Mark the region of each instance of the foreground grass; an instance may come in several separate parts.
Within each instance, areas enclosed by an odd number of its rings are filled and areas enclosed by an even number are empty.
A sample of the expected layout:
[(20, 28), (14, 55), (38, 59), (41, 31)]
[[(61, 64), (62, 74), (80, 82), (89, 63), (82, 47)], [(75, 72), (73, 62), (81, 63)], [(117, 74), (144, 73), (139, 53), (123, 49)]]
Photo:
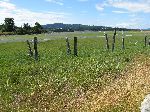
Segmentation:
[[(129, 63), (131, 63), (134, 58), (135, 57), (140, 54), (145, 54), (145, 56), (149, 56), (149, 48), (143, 48), (144, 38), (140, 36), (126, 37), (126, 51), (121, 50), (121, 39), (118, 35), (117, 39), (115, 52), (105, 50), (105, 39), (101, 37), (81, 39), (81, 37), (78, 41), (79, 57), (69, 56), (66, 55), (66, 44), (64, 39), (54, 40), (46, 41), (48, 42), (39, 43), (39, 60), (40, 61), (36, 62), (31, 58), (27, 56), (27, 47), (26, 43), (17, 42), (11, 43), (6, 43), (0, 44), (0, 82), (0, 111), (73, 111), (82, 110), (86, 110), (90, 109), (90, 106), (84, 106), (81, 104), (85, 101), (83, 97), (89, 98), (90, 103), (90, 98), (85, 94), (89, 94), (88, 91), (94, 91), (95, 93), (103, 88), (111, 82), (117, 78), (120, 77), (122, 72)], [(70, 39), (71, 44), (73, 48), (73, 41), (71, 37)], [(81, 100), (75, 100), (79, 98)], [(128, 107), (127, 105), (123, 108)]]
[(87, 111), (105, 112), (140, 112), (140, 109), (141, 103), (146, 95), (149, 94), (150, 90), (150, 74), (149, 69), (150, 71), (150, 66), (149, 61), (150, 63), (150, 58), (142, 54), (143, 55), (136, 56), (136, 57), (133, 61), (122, 73), (121, 77), (119, 77), (114, 80), (98, 92), (89, 92), (90, 96), (90, 100), (87, 100), (85, 97), (83, 107), (89, 107)]

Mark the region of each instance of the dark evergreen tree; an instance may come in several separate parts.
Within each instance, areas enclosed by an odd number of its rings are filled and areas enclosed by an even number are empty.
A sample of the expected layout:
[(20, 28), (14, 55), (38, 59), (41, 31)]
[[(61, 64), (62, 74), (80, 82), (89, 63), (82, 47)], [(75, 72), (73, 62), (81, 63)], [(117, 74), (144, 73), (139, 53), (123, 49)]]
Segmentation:
[(12, 18), (5, 18), (4, 22), (4, 26), (2, 27), (4, 27), (4, 31), (7, 32), (14, 32), (15, 30), (15, 26), (14, 19)]
[(24, 34), (24, 29), (22, 27), (21, 25), (21, 27), (17, 27), (16, 30), (16, 34), (20, 35), (24, 35), (25, 33)]
[(31, 34), (31, 28), (29, 24), (27, 23), (25, 24), (24, 22), (23, 29), (24, 34)]
[(33, 33), (37, 34), (41, 34), (43, 29), (43, 27), (37, 22), (36, 22), (34, 27), (33, 28)]

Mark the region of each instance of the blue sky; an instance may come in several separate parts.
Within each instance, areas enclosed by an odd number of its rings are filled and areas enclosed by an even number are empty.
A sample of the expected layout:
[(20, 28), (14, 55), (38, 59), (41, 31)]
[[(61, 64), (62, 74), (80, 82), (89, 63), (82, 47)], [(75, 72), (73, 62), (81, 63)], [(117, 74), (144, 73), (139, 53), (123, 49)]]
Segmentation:
[(17, 26), (21, 26), (24, 23), (28, 23), (32, 25), (37, 21), (41, 24), (54, 23), (61, 23), (78, 24), (95, 25), (99, 25), (116, 27), (137, 28), (150, 28), (150, 0), (0, 0), (0, 23), (3, 23), (5, 17), (13, 17)]

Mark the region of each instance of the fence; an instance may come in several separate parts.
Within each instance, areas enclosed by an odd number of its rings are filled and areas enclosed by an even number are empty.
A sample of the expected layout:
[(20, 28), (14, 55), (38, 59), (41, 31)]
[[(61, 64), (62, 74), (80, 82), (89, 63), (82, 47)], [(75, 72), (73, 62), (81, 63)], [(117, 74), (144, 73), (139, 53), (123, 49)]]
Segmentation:
[[(28, 54), (30, 57), (34, 57), (35, 60), (38, 60), (39, 55), (38, 54), (38, 48), (37, 46), (38, 42), (37, 37), (34, 37), (34, 42), (33, 40), (34, 44), (34, 51), (33, 51), (29, 41), (27, 39), (28, 50)], [(78, 56), (78, 38), (76, 37), (74, 37), (74, 43), (73, 54), (74, 56)], [(66, 53), (67, 55), (71, 55), (72, 53), (71, 54), (71, 49), (69, 39), (70, 38), (66, 37)], [(112, 38), (112, 51), (113, 53), (115, 49), (116, 37), (117, 32), (115, 28), (115, 30)], [(108, 50), (109, 52), (110, 47), (109, 42), (108, 33), (107, 35), (104, 31), (104, 33), (106, 44), (106, 50)], [(122, 50), (125, 50), (125, 36), (123, 30), (122, 33)], [(145, 46), (150, 45), (150, 38), (148, 41), (148, 37), (149, 36), (145, 35), (144, 40), (144, 46), (147, 47)]]

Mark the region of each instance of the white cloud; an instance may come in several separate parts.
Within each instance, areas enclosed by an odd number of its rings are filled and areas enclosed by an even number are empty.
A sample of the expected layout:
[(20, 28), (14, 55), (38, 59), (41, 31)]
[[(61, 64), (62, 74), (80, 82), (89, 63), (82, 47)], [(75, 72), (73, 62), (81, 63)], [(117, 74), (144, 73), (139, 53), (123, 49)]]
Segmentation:
[[(120, 27), (129, 28), (136, 28), (134, 29), (140, 28), (144, 28), (145, 26), (143, 20), (143, 18), (137, 17), (133, 17), (131, 18), (127, 21), (122, 22), (118, 22), (116, 25), (116, 27)], [(148, 23), (147, 24), (148, 26)]]
[(4, 1), (0, 1), (0, 8), (4, 8), (8, 10), (13, 10), (17, 7), (15, 5), (8, 2), (8, 0), (7, 1), (5, 0)]
[(150, 0), (135, 0), (137, 1), (133, 0), (128, 1), (130, 0), (107, 0), (103, 3), (106, 5), (102, 5), (98, 4), (96, 5), (96, 9), (100, 8), (98, 9), (104, 9), (104, 7), (109, 6), (107, 7), (112, 7), (122, 9), (124, 9), (130, 12), (134, 12), (132, 13), (137, 12), (139, 12), (150, 13)]
[(40, 24), (44, 24), (58, 22), (63, 22), (67, 21), (69, 13), (68, 15), (68, 13), (58, 12), (53, 12), (49, 11), (45, 12), (37, 12), (31, 11), (27, 9), (19, 8), (13, 4), (9, 2), (1, 1), (0, 2), (0, 23), (3, 23), (5, 18), (14, 18), (15, 20), (16, 25), (19, 26), (23, 24), (24, 23), (28, 23), (32, 25), (34, 25), (35, 22), (39, 22)]
[(118, 10), (114, 11), (111, 12), (121, 14), (130, 13), (126, 11), (121, 11)]
[(139, 26), (138, 23), (125, 22), (121, 23), (116, 24), (116, 27), (127, 28), (137, 28)]
[(134, 14), (131, 14), (128, 16), (132, 17), (136, 17), (138, 15)]
[(0, 1), (9, 2), (11, 0), (0, 0)]
[(51, 3), (54, 3), (59, 5), (63, 5), (65, 4), (61, 1), (63, 0), (44, 0)]
[(96, 4), (96, 6), (95, 6), (98, 11), (103, 11), (104, 9), (104, 5), (102, 4)]
[(136, 1), (138, 2), (124, 1), (120, 0), (114, 1), (116, 0), (111, 0), (110, 5), (117, 8), (125, 9), (132, 12), (139, 12), (150, 13), (150, 5), (147, 1), (147, 3), (142, 2), (138, 1), (140, 2)]

